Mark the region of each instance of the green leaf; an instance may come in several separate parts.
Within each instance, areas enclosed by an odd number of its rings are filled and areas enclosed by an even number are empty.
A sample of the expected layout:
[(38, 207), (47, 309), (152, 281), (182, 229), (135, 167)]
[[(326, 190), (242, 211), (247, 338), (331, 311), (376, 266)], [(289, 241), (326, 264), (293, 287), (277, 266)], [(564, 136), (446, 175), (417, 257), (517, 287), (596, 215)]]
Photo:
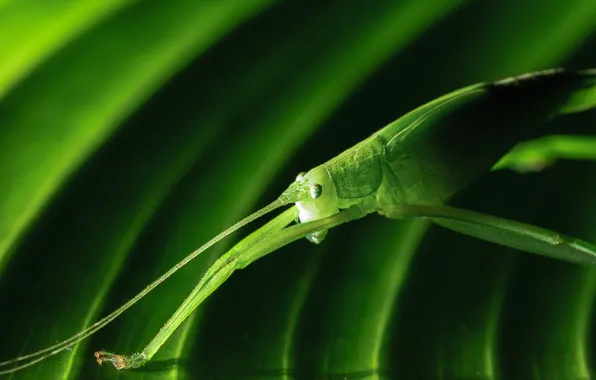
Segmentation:
[[(5, 262), (7, 252), (39, 213), (65, 180), (72, 173), (117, 130), (120, 122), (145, 100), (195, 54), (205, 50), (243, 17), (248, 17), (259, 5), (264, 6), (266, 1), (239, 2), (230, 0), (225, 2), (211, 2), (193, 3), (182, 1), (162, 9), (149, 2), (125, 10), (89, 31), (43, 65), (22, 84), (3, 100), (1, 109), (3, 129), (0, 138), (4, 147), (0, 161), (0, 172), (4, 185), (0, 200), (3, 205), (0, 216), (0, 264)], [(160, 23), (153, 22), (159, 16)]]
[[(64, 340), (125, 302), (193, 249), (261, 205), (273, 200), (299, 172), (324, 162), (414, 108), (456, 88), (554, 66), (596, 67), (593, 5), (590, 0), (497, 2), (465, 1), (345, 1), (318, 2), (253, 0), (61, 2), (53, 8), (44, 2), (0, 1), (0, 36), (16, 36), (0, 43), (0, 67), (0, 294), (4, 304), (2, 361)], [(253, 224), (198, 258), (94, 337), (12, 377), (16, 379), (209, 378), (359, 378), (432, 377), (512, 378), (581, 376), (594, 366), (588, 347), (595, 271), (515, 252), (449, 232), (417, 222), (397, 222), (373, 215), (335, 229), (319, 247), (301, 240), (233, 275), (175, 334), (147, 366), (126, 372), (97, 366), (91, 353), (99, 349), (128, 353), (140, 351), (165, 322), (211, 263), (240, 237), (257, 228)], [(459, 206), (533, 223), (594, 242), (594, 163), (560, 162), (536, 174), (494, 173), (453, 200)], [(592, 110), (548, 127), (594, 134)]]

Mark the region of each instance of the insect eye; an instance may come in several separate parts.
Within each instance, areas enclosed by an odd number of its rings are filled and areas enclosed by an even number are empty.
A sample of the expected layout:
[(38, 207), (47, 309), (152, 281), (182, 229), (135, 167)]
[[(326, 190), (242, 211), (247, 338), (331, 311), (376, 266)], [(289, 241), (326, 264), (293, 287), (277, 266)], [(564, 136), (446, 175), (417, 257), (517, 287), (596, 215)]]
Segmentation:
[(302, 181), (302, 180), (306, 174), (305, 172), (301, 172), (301, 174), (300, 172), (296, 178), (296, 182)]
[(313, 184), (310, 188), (310, 192), (311, 198), (315, 199), (319, 198), (322, 194), (322, 192), (323, 190), (321, 185), (317, 184)]

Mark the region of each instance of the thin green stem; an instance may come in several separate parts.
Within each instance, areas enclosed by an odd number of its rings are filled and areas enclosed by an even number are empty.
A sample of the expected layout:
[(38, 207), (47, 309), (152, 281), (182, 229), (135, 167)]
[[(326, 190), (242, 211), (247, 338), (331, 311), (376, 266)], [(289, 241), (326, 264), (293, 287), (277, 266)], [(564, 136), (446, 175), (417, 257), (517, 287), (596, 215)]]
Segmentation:
[(521, 172), (538, 171), (542, 170), (551, 165), (557, 160), (563, 159), (572, 160), (596, 160), (596, 137), (590, 136), (564, 135), (552, 135), (518, 144), (493, 167), (493, 171), (508, 168)]

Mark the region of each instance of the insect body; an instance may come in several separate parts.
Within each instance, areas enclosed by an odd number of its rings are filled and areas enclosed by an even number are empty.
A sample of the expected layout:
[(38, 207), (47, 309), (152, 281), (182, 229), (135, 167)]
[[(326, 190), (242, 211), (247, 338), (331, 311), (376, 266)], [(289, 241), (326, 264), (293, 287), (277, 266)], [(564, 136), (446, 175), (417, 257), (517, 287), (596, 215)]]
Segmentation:
[[(473, 85), (447, 95), (421, 107), (377, 132), (355, 146), (298, 178), (281, 197), (297, 204), (301, 223), (330, 216), (342, 209), (352, 208), (354, 217), (361, 217), (375, 211), (387, 217), (405, 217), (403, 205), (418, 205), (439, 206), (452, 195), (486, 172), (509, 150), (518, 142), (531, 136), (532, 132), (554, 116), (553, 108), (565, 112), (575, 111), (576, 107), (570, 102), (576, 92), (592, 85), (594, 81), (594, 72), (568, 72), (561, 70), (549, 70), (504, 80), (490, 84)], [(321, 231), (307, 235), (309, 240), (319, 244), (327, 232)], [(315, 186), (322, 188), (322, 196), (309, 198), (306, 194)], [(526, 119), (520, 122), (519, 105), (528, 106)], [(482, 144), (488, 138), (492, 140), (492, 145)]]
[[(596, 70), (573, 72), (561, 70), (551, 70), (492, 83), (470, 86), (441, 97), (407, 114), (341, 154), (297, 177), (277, 200), (227, 229), (196, 250), (117, 310), (69, 339), (40, 351), (1, 363), (0, 374), (10, 373), (29, 366), (59, 352), (88, 337), (106, 325), (200, 253), (242, 226), (282, 205), (296, 204), (241, 241), (212, 265), (195, 288), (166, 324), (142, 352), (128, 356), (101, 351), (95, 353), (98, 363), (111, 362), (117, 369), (134, 368), (146, 363), (192, 311), (215, 290), (237, 269), (241, 269), (278, 248), (303, 237), (315, 243), (323, 242), (328, 229), (375, 212), (391, 218), (427, 218), (443, 226), (468, 235), (512, 247), (573, 262), (596, 264), (596, 246), (538, 227), (464, 210), (444, 206), (450, 197), (490, 170), (516, 143), (533, 137), (540, 126), (559, 114), (581, 111), (596, 106)], [(297, 217), (301, 223), (289, 226)]]

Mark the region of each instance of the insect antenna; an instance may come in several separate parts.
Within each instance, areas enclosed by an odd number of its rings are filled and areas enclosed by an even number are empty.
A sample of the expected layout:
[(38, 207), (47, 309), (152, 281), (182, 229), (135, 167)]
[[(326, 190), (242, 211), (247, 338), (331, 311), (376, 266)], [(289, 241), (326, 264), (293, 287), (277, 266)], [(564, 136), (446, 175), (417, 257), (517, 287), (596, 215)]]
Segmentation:
[[(146, 287), (134, 297), (117, 309), (111, 313), (80, 332), (65, 340), (41, 350), (6, 361), (0, 362), (0, 375), (9, 374), (33, 365), (50, 357), (68, 348), (90, 336), (107, 325), (125, 311), (141, 299), (173, 274), (204, 251), (240, 228), (268, 213), (288, 203), (278, 198), (277, 200), (251, 214), (220, 233), (199, 248), (192, 252), (161, 276)], [(3, 368), (15, 365), (7, 370)]]

